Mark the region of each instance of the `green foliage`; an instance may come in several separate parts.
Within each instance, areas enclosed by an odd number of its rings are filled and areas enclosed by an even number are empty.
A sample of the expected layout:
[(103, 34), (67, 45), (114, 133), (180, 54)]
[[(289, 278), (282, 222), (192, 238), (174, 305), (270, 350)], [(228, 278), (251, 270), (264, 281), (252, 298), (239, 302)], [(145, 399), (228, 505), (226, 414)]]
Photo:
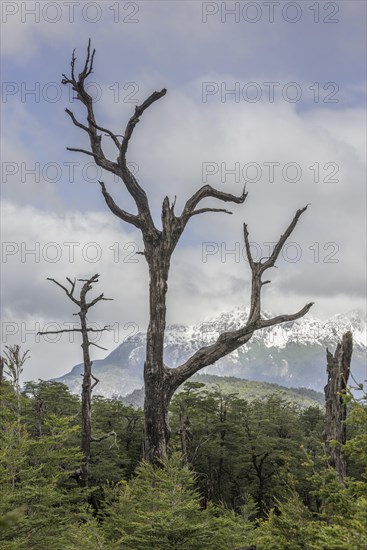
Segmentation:
[(182, 452), (186, 451), (188, 460), (198, 474), (200, 488), (205, 500), (212, 500), (217, 503), (223, 502), (238, 512), (247, 501), (249, 495), (256, 501), (259, 511), (263, 514), (272, 504), (275, 498), (281, 497), (291, 476), (300, 491), (307, 492), (308, 483), (301, 465), (305, 447), (310, 447), (314, 438), (321, 437), (322, 425), (322, 413), (318, 407), (304, 410), (280, 398), (277, 394), (268, 396), (266, 400), (256, 400), (249, 402), (239, 398), (234, 394), (226, 394), (221, 387), (214, 391), (207, 391), (200, 385), (190, 382), (181, 393), (174, 398), (171, 408), (172, 441)]
[(59, 382), (38, 380), (38, 382), (25, 382), (23, 389), (23, 396), (29, 397), (24, 402), (23, 411), (24, 409), (23, 420), (27, 424), (27, 429), (31, 435), (36, 437), (44, 434), (46, 429), (45, 420), (52, 415), (59, 417), (68, 417), (72, 425), (78, 426), (80, 423), (80, 401), (77, 396), (71, 395), (67, 387)]
[(63, 546), (55, 546), (51, 548), (63, 550), (108, 550), (113, 548), (105, 539), (103, 532), (97, 519), (92, 516), (91, 510), (85, 508), (85, 511), (80, 514), (80, 522), (78, 523), (74, 522), (66, 527), (63, 543)]
[(195, 480), (193, 473), (187, 468), (182, 466), (180, 456), (174, 455), (159, 468), (143, 461), (137, 469), (137, 475), (130, 483), (122, 482), (109, 490), (105, 505), (102, 526), (113, 547), (131, 549), (131, 550), (156, 548), (162, 550), (182, 549), (193, 550), (212, 548), (223, 548), (234, 549), (248, 538), (249, 524), (231, 512), (222, 508), (211, 506), (202, 511), (200, 504), (200, 496), (194, 488)]
[(66, 524), (70, 521), (75, 521), (74, 515), (84, 498), (82, 493), (71, 476), (79, 467), (81, 456), (78, 447), (73, 447), (70, 443), (77, 428), (69, 426), (70, 419), (51, 416), (44, 421), (48, 434), (32, 440), (25, 428), (16, 424), (10, 424), (1, 431), (0, 473), (0, 486), (3, 497), (0, 504), (0, 515), (6, 517), (19, 508), (24, 512), (14, 525), (8, 524), (1, 536), (1, 548), (8, 548), (51, 547), (56, 537), (62, 537)]
[(355, 550), (367, 548), (367, 422), (366, 395), (358, 398), (349, 392), (345, 398), (348, 405), (347, 430), (348, 439), (342, 451), (347, 460), (348, 477), (342, 484), (333, 469), (328, 466), (322, 438), (324, 415), (319, 406), (301, 407), (277, 393), (248, 400), (213, 385), (210, 389), (200, 382), (192, 381), (173, 399), (170, 410), (171, 440), (173, 455), (159, 469), (141, 460), (143, 435), (143, 413), (114, 399), (93, 398), (92, 407), (93, 434), (89, 489), (82, 489), (78, 482), (82, 456), (80, 450), (80, 400), (58, 382), (27, 382), (22, 390), (13, 379), (0, 383), (0, 548), (7, 550), (45, 549), (49, 550), (172, 549), (237, 549), (256, 544), (256, 549)]
[(109, 433), (114, 432), (111, 436), (100, 441), (92, 442), (91, 449), (90, 473), (91, 483), (100, 484), (109, 481), (117, 482), (123, 478), (130, 478), (142, 457), (143, 419), (143, 413), (130, 406), (123, 405), (121, 401), (99, 397), (94, 397), (92, 403), (92, 429), (93, 437), (97, 439)]
[[(365, 472), (366, 458), (365, 434), (366, 422), (366, 413), (365, 398), (357, 399), (349, 391), (348, 396), (349, 408), (348, 425), (350, 438), (344, 446), (345, 456), (350, 455), (363, 466), (360, 478), (348, 477), (342, 482), (340, 481), (334, 469), (329, 466), (320, 441), (317, 446), (312, 430), (308, 432), (312, 445), (306, 450), (306, 460), (302, 463), (308, 473), (310, 489), (318, 506), (312, 510), (302, 502), (299, 494), (293, 490), (288, 497), (278, 502), (276, 507), (272, 508), (265, 521), (261, 522), (255, 533), (255, 539), (258, 549), (264, 550), (276, 548), (287, 550), (302, 548), (309, 550), (357, 550), (367, 548), (367, 488)], [(304, 418), (307, 426), (309, 418)]]
[[(345, 508), (346, 512), (342, 514), (335, 509), (333, 514), (328, 513), (328, 519), (325, 518), (325, 513), (318, 515), (312, 515), (296, 493), (289, 496), (287, 500), (278, 503), (277, 508), (271, 510), (266, 520), (261, 523), (254, 536), (254, 540), (259, 550), (296, 550), (300, 549), (313, 550), (323, 550), (327, 549), (340, 550), (361, 550), (367, 547), (367, 499), (363, 498), (356, 499), (348, 490), (340, 486), (338, 491), (345, 491), (345, 500), (343, 504), (349, 504)], [(328, 494), (335, 490), (335, 484)], [(339, 497), (338, 501), (344, 500)]]
[[(359, 397), (355, 397), (350, 389), (344, 398), (348, 405), (348, 414), (346, 423), (347, 425), (348, 439), (344, 447), (344, 452), (346, 456), (353, 460), (354, 465), (358, 466), (361, 477), (367, 483), (367, 397), (366, 393)], [(360, 387), (358, 391), (363, 391)]]
[[(17, 409), (18, 411), (18, 397), (14, 388), (12, 384), (8, 380), (3, 380), (0, 386), (0, 426), (4, 426), (8, 423), (18, 419)], [(20, 401), (22, 398), (20, 395)]]
[(292, 493), (285, 501), (277, 503), (277, 509), (271, 509), (266, 520), (261, 523), (255, 534), (255, 539), (257, 547), (262, 550), (291, 550), (308, 549), (311, 540), (311, 536), (308, 529), (308, 525), (312, 520), (312, 516), (310, 512), (302, 502), (297, 493)]
[(290, 388), (278, 385), (278, 384), (261, 381), (241, 379), (233, 377), (226, 377), (211, 375), (196, 374), (189, 383), (196, 383), (201, 384), (206, 391), (216, 391), (219, 389), (224, 393), (237, 395), (239, 398), (244, 399), (249, 402), (256, 400), (265, 400), (270, 396), (275, 394), (280, 398), (287, 401), (292, 402), (303, 408), (311, 407), (317, 405), (324, 406), (324, 395), (316, 391), (306, 388)]

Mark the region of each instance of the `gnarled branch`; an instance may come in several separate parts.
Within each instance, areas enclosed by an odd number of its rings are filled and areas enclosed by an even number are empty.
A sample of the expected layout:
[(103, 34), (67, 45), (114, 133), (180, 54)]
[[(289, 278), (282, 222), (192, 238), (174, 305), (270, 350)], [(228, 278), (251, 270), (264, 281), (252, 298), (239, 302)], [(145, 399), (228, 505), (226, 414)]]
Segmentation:
[(142, 114), (155, 102), (164, 96), (168, 92), (164, 87), (160, 92), (154, 91), (140, 106), (136, 106), (135, 109), (134, 115), (130, 118), (126, 127), (120, 152), (119, 163), (125, 163), (127, 159), (125, 159), (129, 141), (136, 125), (139, 121)]
[(63, 285), (56, 280), (52, 278), (45, 279), (51, 281), (64, 290), (67, 295), (75, 304), (80, 305), (79, 302), (73, 295), (75, 287), (75, 278), (73, 283), (70, 278), (66, 278), (70, 284), (71, 286), (71, 290), (69, 290)]
[[(114, 132), (98, 124), (94, 113), (93, 100), (85, 88), (85, 81), (92, 72), (95, 50), (91, 53), (91, 43), (89, 39), (84, 68), (76, 79), (75, 68), (76, 59), (74, 50), (72, 55), (71, 66), (71, 77), (63, 76), (62, 83), (71, 86), (76, 93), (76, 98), (82, 102), (87, 111), (87, 126), (78, 121), (70, 109), (65, 110), (75, 125), (87, 132), (90, 140), (91, 151), (78, 148), (68, 148), (68, 150), (85, 154), (93, 157), (97, 165), (121, 178), (130, 194), (134, 198), (139, 214), (139, 228), (145, 228), (147, 233), (156, 231), (151, 214), (147, 196), (127, 166), (126, 155), (128, 144), (139, 118), (148, 107), (166, 94), (165, 88), (159, 92), (155, 92), (139, 106), (135, 106), (135, 112), (127, 124), (121, 143)], [(102, 132), (113, 140), (119, 152), (117, 162), (113, 162), (106, 157), (102, 148), (102, 136), (97, 131)], [(114, 213), (129, 223), (137, 224), (137, 217), (125, 214), (123, 210), (119, 210), (106, 190), (103, 194), (107, 204)]]
[(215, 198), (225, 202), (232, 202), (237, 204), (241, 204), (245, 202), (247, 195), (245, 186), (243, 192), (240, 196), (236, 196), (232, 194), (223, 192), (218, 190), (208, 185), (203, 186), (190, 197), (187, 201), (185, 205), (181, 215), (181, 219), (186, 223), (191, 216), (201, 212), (210, 211), (207, 209), (195, 210), (197, 205), (205, 198)]
[(103, 196), (107, 205), (112, 212), (118, 217), (124, 221), (133, 225), (139, 228), (142, 228), (142, 223), (140, 217), (132, 214), (121, 209), (115, 202), (111, 196), (108, 192), (105, 185), (103, 181), (99, 181), (102, 191)]
[(293, 321), (302, 317), (309, 311), (314, 303), (308, 303), (300, 310), (293, 314), (283, 314), (270, 319), (261, 319), (261, 290), (264, 285), (270, 283), (270, 281), (262, 281), (261, 278), (263, 272), (273, 266), (284, 244), (296, 226), (299, 219), (302, 214), (307, 208), (307, 206), (302, 209), (298, 210), (291, 223), (278, 241), (270, 258), (263, 263), (254, 261), (251, 253), (248, 230), (246, 224), (244, 224), (244, 236), (246, 251), (252, 274), (251, 307), (249, 316), (245, 325), (239, 329), (232, 331), (222, 333), (213, 344), (202, 347), (196, 352), (182, 365), (170, 371), (170, 376), (173, 380), (174, 390), (178, 387), (186, 380), (198, 371), (203, 368), (214, 363), (249, 341), (255, 331), (289, 321)]

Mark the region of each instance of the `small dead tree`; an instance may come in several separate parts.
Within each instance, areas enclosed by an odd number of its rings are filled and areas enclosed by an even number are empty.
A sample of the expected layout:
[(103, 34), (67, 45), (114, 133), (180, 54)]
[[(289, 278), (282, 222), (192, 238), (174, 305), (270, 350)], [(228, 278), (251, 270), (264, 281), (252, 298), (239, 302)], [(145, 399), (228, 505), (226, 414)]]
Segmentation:
[(23, 353), (21, 353), (19, 345), (14, 345), (10, 346), (5, 346), (6, 350), (4, 352), (4, 358), (1, 358), (1, 374), (0, 383), (4, 374), (4, 373), (9, 377), (16, 393), (17, 403), (17, 419), (18, 425), (20, 424), (21, 410), (21, 405), (20, 396), (21, 392), (20, 379), (23, 369), (24, 363), (30, 358), (28, 350)]
[[(92, 435), (91, 422), (91, 401), (92, 391), (99, 381), (92, 373), (92, 362), (90, 358), (90, 345), (105, 350), (107, 349), (89, 340), (89, 332), (98, 333), (110, 330), (110, 326), (105, 326), (99, 330), (88, 326), (87, 315), (89, 309), (101, 301), (112, 300), (111, 298), (105, 298), (103, 293), (89, 302), (87, 302), (87, 294), (92, 288), (93, 284), (98, 282), (100, 276), (96, 274), (89, 279), (77, 279), (78, 282), (84, 283), (81, 288), (79, 299), (74, 296), (76, 282), (67, 277), (70, 288), (68, 288), (52, 278), (47, 278), (65, 291), (70, 300), (79, 307), (79, 312), (72, 314), (79, 316), (81, 328), (65, 329), (60, 330), (39, 332), (38, 334), (42, 335), (78, 332), (82, 334), (82, 343), (84, 371), (83, 376), (81, 401), (82, 415), (82, 425), (81, 448), (83, 455), (83, 462), (81, 466), (81, 482), (83, 486), (88, 486), (88, 471), (90, 459)], [(115, 432), (111, 432), (95, 440), (99, 441), (112, 435), (116, 436)]]
[[(184, 363), (176, 368), (168, 368), (163, 362), (164, 339), (166, 323), (166, 298), (171, 257), (187, 224), (192, 217), (210, 212), (232, 214), (224, 208), (201, 207), (203, 199), (216, 199), (222, 202), (240, 204), (245, 202), (247, 195), (244, 189), (241, 195), (237, 196), (216, 189), (209, 185), (204, 185), (189, 198), (180, 214), (175, 214), (175, 200), (171, 203), (167, 195), (163, 200), (161, 217), (162, 229), (157, 228), (154, 223), (147, 195), (128, 167), (126, 156), (132, 134), (142, 115), (151, 105), (166, 95), (167, 90), (155, 91), (141, 104), (137, 106), (122, 135), (113, 132), (97, 123), (94, 111), (93, 100), (86, 90), (85, 82), (92, 72), (95, 53), (91, 48), (89, 40), (85, 65), (77, 76), (75, 50), (72, 55), (70, 76), (63, 75), (62, 83), (71, 87), (80, 103), (84, 106), (86, 113), (86, 124), (81, 123), (70, 109), (65, 109), (74, 124), (88, 135), (91, 150), (67, 147), (69, 151), (79, 152), (92, 157), (97, 165), (120, 179), (135, 202), (137, 213), (133, 214), (119, 207), (107, 190), (104, 182), (100, 181), (102, 194), (109, 209), (124, 222), (134, 225), (141, 231), (144, 244), (143, 254), (147, 262), (150, 277), (149, 294), (150, 311), (144, 368), (145, 398), (144, 408), (145, 418), (144, 457), (149, 461), (156, 463), (166, 457), (170, 432), (168, 422), (168, 405), (176, 389), (200, 369), (212, 364), (248, 342), (256, 330), (295, 320), (305, 315), (313, 304), (309, 303), (294, 314), (285, 314), (269, 319), (261, 319), (261, 288), (271, 281), (262, 281), (263, 273), (274, 266), (284, 244), (294, 229), (300, 217), (305, 211), (307, 206), (297, 211), (292, 221), (280, 238), (269, 258), (255, 261), (251, 255), (248, 228), (244, 223), (244, 236), (247, 254), (252, 274), (251, 305), (249, 319), (239, 330), (223, 332), (213, 344), (203, 347)], [(102, 135), (110, 138), (117, 150), (117, 160), (107, 159), (102, 144)]]
[(343, 399), (349, 378), (353, 344), (352, 333), (349, 331), (343, 335), (342, 342), (338, 343), (334, 356), (327, 348), (327, 365), (328, 381), (324, 389), (326, 406), (324, 440), (325, 438), (325, 448), (329, 458), (329, 463), (336, 471), (341, 481), (344, 480), (346, 473), (346, 463), (342, 453), (342, 446), (346, 441), (346, 424), (347, 408)]

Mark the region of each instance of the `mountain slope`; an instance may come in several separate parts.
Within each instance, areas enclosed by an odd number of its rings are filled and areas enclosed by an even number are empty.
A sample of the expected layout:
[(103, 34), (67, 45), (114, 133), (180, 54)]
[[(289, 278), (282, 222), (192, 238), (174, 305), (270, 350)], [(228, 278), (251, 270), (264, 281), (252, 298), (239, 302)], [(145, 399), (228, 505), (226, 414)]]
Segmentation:
[[(232, 377), (221, 377), (213, 375), (204, 375), (196, 374), (189, 380), (201, 383), (205, 385), (201, 390), (214, 391), (219, 390), (225, 394), (236, 394), (240, 398), (248, 401), (261, 400), (271, 395), (275, 394), (285, 400), (296, 404), (302, 408), (313, 406), (324, 406), (324, 394), (305, 388), (288, 388), (274, 384), (263, 382), (245, 380)], [(131, 405), (137, 408), (143, 408), (144, 398), (144, 388), (139, 390), (135, 390), (121, 400), (127, 405)], [(176, 391), (178, 393), (183, 390), (183, 386)]]
[[(348, 330), (353, 331), (354, 347), (352, 362), (352, 374), (359, 383), (366, 379), (366, 319), (359, 313), (354, 311), (347, 314), (339, 314), (324, 322), (309, 315), (299, 320), (258, 331), (248, 343), (215, 364), (202, 370), (200, 374), (206, 374), (269, 382), (288, 387), (305, 387), (321, 392), (326, 382), (326, 348), (333, 352), (342, 335)], [(107, 397), (118, 396), (125, 396), (143, 386), (143, 368), (145, 352), (145, 334), (139, 332), (122, 343), (103, 360), (96, 360), (93, 365), (93, 372), (100, 381), (94, 392)], [(198, 349), (215, 341), (219, 334), (225, 330), (235, 330), (245, 323), (249, 313), (248, 309), (240, 307), (194, 326), (174, 325), (167, 327), (165, 345), (165, 364), (174, 368), (183, 362)], [(69, 387), (72, 392), (79, 393), (81, 386), (81, 375), (83, 367), (79, 363), (69, 373), (57, 379)], [(262, 317), (267, 318), (273, 316), (265, 312)]]

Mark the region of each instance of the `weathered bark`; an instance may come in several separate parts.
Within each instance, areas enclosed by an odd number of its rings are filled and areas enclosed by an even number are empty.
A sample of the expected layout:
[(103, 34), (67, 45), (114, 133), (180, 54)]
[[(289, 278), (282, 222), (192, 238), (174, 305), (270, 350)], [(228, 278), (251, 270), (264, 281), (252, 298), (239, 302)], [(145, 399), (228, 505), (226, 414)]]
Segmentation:
[[(272, 319), (261, 319), (261, 289), (268, 281), (262, 281), (262, 275), (268, 269), (273, 267), (285, 242), (294, 229), (307, 206), (297, 211), (291, 223), (279, 240), (271, 256), (264, 261), (255, 262), (251, 254), (248, 230), (244, 223), (244, 236), (248, 260), (252, 274), (251, 309), (249, 318), (244, 326), (237, 330), (221, 334), (214, 344), (201, 348), (183, 364), (173, 370), (165, 366), (163, 360), (164, 337), (166, 322), (166, 302), (167, 286), (171, 257), (188, 222), (194, 216), (209, 212), (232, 214), (224, 208), (199, 207), (202, 200), (209, 198), (242, 205), (248, 196), (245, 190), (238, 196), (215, 189), (209, 185), (202, 186), (188, 199), (180, 215), (175, 215), (175, 200), (172, 204), (166, 196), (162, 205), (162, 230), (155, 227), (146, 193), (129, 169), (126, 158), (129, 143), (136, 125), (147, 108), (166, 95), (166, 89), (154, 92), (140, 105), (135, 107), (135, 112), (128, 122), (122, 136), (97, 124), (94, 113), (93, 102), (84, 85), (86, 78), (92, 73), (95, 50), (91, 51), (89, 42), (85, 64), (81, 73), (75, 74), (75, 56), (73, 51), (70, 76), (63, 75), (62, 84), (70, 85), (76, 94), (76, 98), (85, 106), (87, 124), (80, 123), (69, 109), (65, 110), (75, 125), (87, 133), (90, 141), (90, 151), (77, 148), (67, 149), (92, 156), (96, 164), (119, 178), (135, 202), (138, 214), (133, 214), (120, 208), (106, 189), (104, 182), (100, 181), (102, 194), (109, 209), (120, 219), (137, 227), (141, 231), (145, 248), (142, 253), (147, 261), (150, 279), (149, 299), (150, 303), (149, 323), (147, 335), (146, 356), (144, 367), (145, 397), (144, 411), (145, 419), (144, 457), (148, 460), (157, 464), (167, 456), (169, 438), (168, 407), (171, 398), (176, 389), (199, 370), (213, 363), (248, 342), (256, 330), (300, 318), (308, 312), (313, 303), (308, 304), (295, 314), (278, 316)], [(106, 157), (102, 147), (102, 134), (112, 140), (118, 151), (117, 161), (112, 161)]]
[(148, 262), (150, 279), (149, 293), (150, 307), (150, 320), (147, 333), (146, 356), (144, 367), (145, 399), (144, 404), (144, 415), (145, 419), (144, 430), (144, 457), (152, 463), (166, 458), (167, 452), (167, 447), (166, 443), (169, 439), (170, 431), (168, 421), (168, 406), (171, 395), (169, 389), (169, 372), (163, 362), (164, 338), (166, 323), (166, 304), (167, 284), (170, 256), (169, 245), (160, 234), (153, 239), (145, 238), (145, 256)]
[[(99, 381), (92, 373), (92, 362), (90, 356), (89, 347), (93, 345), (101, 349), (105, 349), (89, 340), (88, 332), (102, 332), (110, 329), (107, 325), (101, 329), (88, 328), (87, 315), (90, 308), (102, 300), (112, 300), (101, 294), (89, 303), (87, 301), (87, 293), (92, 289), (92, 285), (98, 281), (99, 275), (97, 274), (89, 279), (77, 279), (85, 284), (82, 285), (79, 299), (75, 298), (74, 294), (76, 282), (68, 278), (67, 280), (70, 285), (70, 290), (54, 279), (50, 278), (46, 279), (53, 282), (63, 289), (72, 302), (79, 306), (79, 311), (75, 314), (79, 316), (81, 328), (68, 329), (55, 331), (38, 332), (39, 335), (51, 334), (55, 334), (67, 332), (80, 332), (82, 336), (83, 364), (84, 368), (83, 375), (81, 402), (81, 449), (83, 456), (83, 461), (81, 465), (80, 483), (84, 486), (88, 486), (89, 468), (91, 449), (92, 434), (91, 419), (91, 412), (92, 390)], [(108, 437), (116, 432), (112, 432), (103, 438)]]
[(336, 471), (341, 481), (343, 481), (346, 475), (346, 462), (342, 453), (342, 446), (346, 441), (346, 427), (345, 422), (347, 414), (347, 409), (343, 399), (347, 385), (350, 372), (350, 366), (353, 348), (352, 332), (346, 332), (342, 338), (342, 342), (338, 344), (334, 355), (327, 350), (327, 365), (328, 381), (324, 389), (326, 408), (324, 437), (325, 441), (325, 448), (329, 458), (329, 463)]
[(150, 462), (159, 464), (159, 462), (167, 457), (168, 443), (170, 435), (170, 430), (168, 420), (168, 407), (169, 401), (165, 387), (164, 380), (160, 377), (159, 373), (145, 371), (144, 377), (145, 381), (144, 418), (144, 458)]
[(84, 304), (84, 307), (82, 306), (79, 314), (81, 323), (82, 335), (83, 364), (84, 366), (81, 402), (82, 400), (82, 427), (81, 448), (84, 459), (81, 468), (81, 476), (82, 484), (86, 486), (88, 485), (88, 472), (90, 459), (91, 439), (92, 435), (91, 420), (92, 379), (92, 362), (90, 358), (89, 347), (90, 344), (87, 329), (86, 313), (87, 311)]

